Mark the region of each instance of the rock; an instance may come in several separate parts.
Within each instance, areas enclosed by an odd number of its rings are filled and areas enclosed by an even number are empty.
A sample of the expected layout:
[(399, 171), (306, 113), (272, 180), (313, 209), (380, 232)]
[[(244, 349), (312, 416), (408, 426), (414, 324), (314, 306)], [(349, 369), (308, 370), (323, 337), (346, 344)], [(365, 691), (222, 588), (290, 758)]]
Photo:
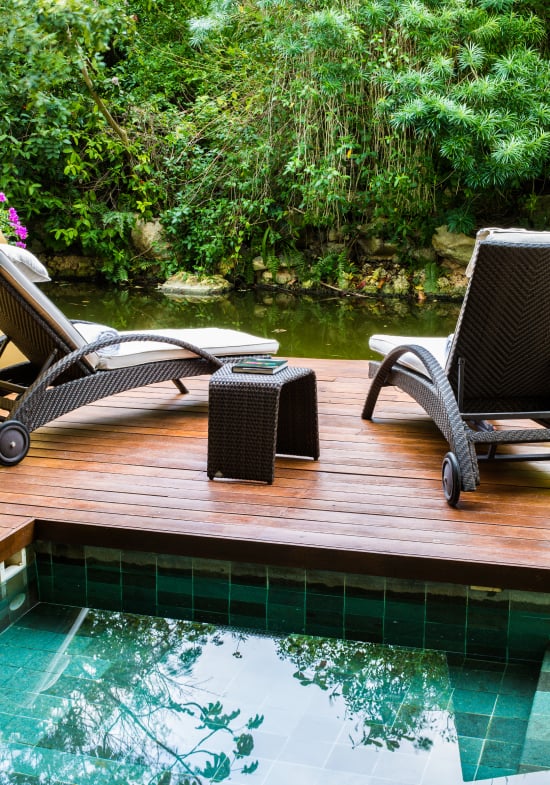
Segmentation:
[(287, 269), (279, 269), (276, 274), (275, 279), (277, 284), (283, 286), (289, 284), (296, 279), (292, 272)]
[(267, 267), (264, 262), (263, 257), (259, 256), (256, 256), (252, 261), (252, 266), (254, 271), (264, 271), (268, 268)]
[(170, 248), (165, 238), (162, 226), (158, 219), (153, 221), (137, 221), (131, 232), (132, 243), (137, 253), (147, 258), (159, 260), (170, 258)]
[(216, 275), (204, 277), (198, 277), (186, 272), (179, 272), (167, 279), (159, 288), (163, 293), (171, 295), (192, 296), (208, 296), (224, 294), (232, 289), (232, 284), (222, 277)]
[(44, 261), (51, 276), (51, 277), (57, 280), (92, 280), (96, 279), (101, 268), (101, 264), (100, 260), (89, 257), (81, 256), (73, 254), (57, 255), (44, 257)]
[(362, 250), (369, 259), (381, 261), (390, 260), (396, 260), (398, 257), (398, 250), (397, 246), (378, 237), (359, 237), (357, 241)]
[(432, 244), (437, 254), (442, 260), (442, 265), (445, 262), (454, 262), (463, 267), (466, 267), (471, 257), (476, 240), (462, 233), (456, 233), (450, 232), (446, 226), (440, 226), (436, 230), (432, 238)]

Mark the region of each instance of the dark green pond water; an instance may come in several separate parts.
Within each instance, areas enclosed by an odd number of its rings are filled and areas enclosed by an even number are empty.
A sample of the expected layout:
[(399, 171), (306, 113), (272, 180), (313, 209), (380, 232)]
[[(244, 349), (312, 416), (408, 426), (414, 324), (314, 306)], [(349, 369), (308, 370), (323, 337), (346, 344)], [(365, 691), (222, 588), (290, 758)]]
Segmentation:
[(380, 332), (407, 335), (447, 335), (454, 330), (460, 306), (457, 302), (434, 302), (414, 303), (397, 299), (372, 299), (348, 297), (315, 297), (267, 291), (234, 292), (223, 298), (182, 299), (167, 296), (155, 289), (101, 289), (88, 284), (82, 285), (51, 283), (41, 287), (69, 318), (77, 318), (109, 324), (118, 329), (134, 329), (218, 326), (233, 328), (280, 340), (279, 354), (294, 357), (369, 359), (374, 357), (368, 347), (369, 335)]

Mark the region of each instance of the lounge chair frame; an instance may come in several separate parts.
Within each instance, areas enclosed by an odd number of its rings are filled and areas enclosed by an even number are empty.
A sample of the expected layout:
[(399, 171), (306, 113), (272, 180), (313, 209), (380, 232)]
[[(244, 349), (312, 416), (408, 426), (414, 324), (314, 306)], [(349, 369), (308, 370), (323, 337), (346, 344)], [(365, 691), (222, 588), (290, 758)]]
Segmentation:
[[(6, 335), (0, 337), (0, 358), (11, 343), (28, 359), (0, 369), (0, 409), (7, 411), (7, 416), (0, 416), (0, 464), (13, 465), (20, 462), (28, 452), (31, 432), (62, 415), (94, 401), (131, 389), (171, 380), (182, 394), (188, 391), (181, 379), (213, 373), (224, 364), (238, 359), (239, 355), (217, 357), (202, 348), (177, 338), (139, 332), (102, 338), (78, 347), (71, 346), (62, 330), (56, 331), (54, 318), (34, 307), (11, 281), (10, 275), (1, 271), (0, 292), (1, 325)], [(117, 344), (142, 341), (170, 344), (193, 353), (178, 359), (163, 359), (115, 369), (96, 369), (90, 361), (90, 355)], [(2, 262), (9, 272), (14, 270), (11, 261), (2, 254)]]
[[(448, 503), (455, 507), (462, 491), (474, 491), (480, 482), (479, 461), (549, 460), (550, 453), (496, 453), (501, 445), (550, 442), (550, 233), (504, 232), (480, 241), (476, 250), (477, 258), (464, 300), (445, 369), (426, 348), (418, 344), (407, 344), (391, 350), (382, 361), (369, 363), (369, 376), (373, 379), (362, 412), (363, 419), (371, 420), (381, 389), (386, 386), (397, 386), (416, 400), (432, 419), (448, 442), (449, 450), (443, 461), (442, 476), (444, 492)], [(541, 427), (495, 428), (487, 421), (532, 420)], [(411, 353), (422, 363), (424, 374), (398, 363), (405, 353)]]

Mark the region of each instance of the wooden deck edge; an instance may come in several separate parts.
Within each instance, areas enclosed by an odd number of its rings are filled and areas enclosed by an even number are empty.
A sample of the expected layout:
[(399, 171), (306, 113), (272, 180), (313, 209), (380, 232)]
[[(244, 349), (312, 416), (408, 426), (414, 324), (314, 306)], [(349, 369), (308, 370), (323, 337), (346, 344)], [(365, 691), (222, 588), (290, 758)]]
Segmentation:
[(32, 544), (35, 539), (35, 521), (30, 519), (14, 527), (13, 530), (0, 540), (0, 561), (4, 561), (8, 559), (18, 551)]
[(146, 531), (120, 527), (114, 528), (99, 525), (36, 519), (34, 526), (34, 539), (79, 546), (94, 546), (124, 550), (278, 566), (426, 581), (430, 582), (493, 587), (503, 589), (546, 593), (550, 584), (550, 570), (533, 569), (526, 566), (468, 562), (464, 561), (350, 550), (253, 541), (150, 530)]

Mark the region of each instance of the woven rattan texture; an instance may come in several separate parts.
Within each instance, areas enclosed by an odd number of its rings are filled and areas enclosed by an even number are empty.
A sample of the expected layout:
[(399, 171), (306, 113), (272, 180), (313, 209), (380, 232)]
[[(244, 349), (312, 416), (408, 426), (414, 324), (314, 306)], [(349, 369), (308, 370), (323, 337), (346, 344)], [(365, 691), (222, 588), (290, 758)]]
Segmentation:
[(319, 458), (318, 416), (315, 373), (310, 369), (289, 367), (272, 376), (234, 373), (228, 364), (211, 376), (209, 387), (208, 476), (212, 479), (219, 477), (274, 482), (275, 453), (305, 456), (315, 459)]

